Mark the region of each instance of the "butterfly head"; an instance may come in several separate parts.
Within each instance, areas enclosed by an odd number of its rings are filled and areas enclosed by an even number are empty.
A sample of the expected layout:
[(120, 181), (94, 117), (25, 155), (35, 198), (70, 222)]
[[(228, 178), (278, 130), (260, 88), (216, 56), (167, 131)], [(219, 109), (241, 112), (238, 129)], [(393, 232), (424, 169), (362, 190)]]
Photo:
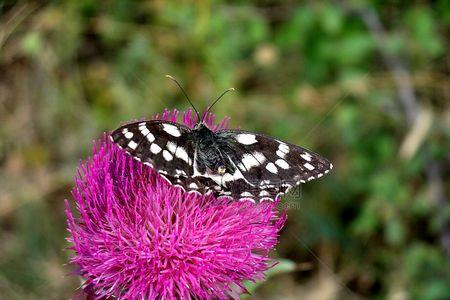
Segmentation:
[(206, 129), (210, 130), (209, 129), (206, 124), (205, 122), (201, 121), (200, 121), (196, 123), (194, 127), (194, 130), (201, 131), (205, 129)]
[(208, 143), (211, 143), (214, 139), (214, 134), (213, 130), (211, 130), (205, 122), (201, 121), (194, 125), (193, 132), (195, 132), (196, 137), (201, 140), (208, 141)]

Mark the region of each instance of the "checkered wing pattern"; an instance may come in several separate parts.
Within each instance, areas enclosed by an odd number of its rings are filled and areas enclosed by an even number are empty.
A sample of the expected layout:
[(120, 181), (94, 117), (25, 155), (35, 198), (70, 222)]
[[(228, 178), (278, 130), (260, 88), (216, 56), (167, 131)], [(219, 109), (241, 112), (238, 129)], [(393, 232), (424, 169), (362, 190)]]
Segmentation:
[(195, 146), (191, 138), (191, 129), (178, 123), (161, 121), (143, 121), (124, 125), (112, 132), (110, 136), (112, 141), (122, 148), (135, 159), (155, 169), (164, 177), (172, 183), (168, 178), (176, 178), (192, 176), (192, 160)]
[(203, 194), (212, 193), (217, 197), (228, 197), (238, 201), (244, 199), (254, 202), (260, 202), (264, 200), (273, 200), (278, 196), (286, 193), (293, 187), (320, 177), (332, 170), (332, 165), (328, 160), (313, 152), (298, 146), (265, 135), (239, 130), (224, 130), (213, 132), (201, 126), (191, 129), (178, 123), (161, 121), (143, 121), (122, 126), (111, 134), (111, 139), (135, 159), (154, 168), (170, 183), (181, 187), (186, 191)]

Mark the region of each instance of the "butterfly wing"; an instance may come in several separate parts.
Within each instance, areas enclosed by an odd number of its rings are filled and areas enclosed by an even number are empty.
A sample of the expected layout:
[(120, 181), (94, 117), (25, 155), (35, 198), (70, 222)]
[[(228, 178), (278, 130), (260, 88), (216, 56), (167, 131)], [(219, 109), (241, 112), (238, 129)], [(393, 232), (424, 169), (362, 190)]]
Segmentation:
[(185, 191), (189, 193), (196, 193), (200, 195), (208, 194), (213, 193), (217, 196), (217, 192), (222, 189), (210, 178), (201, 176), (197, 177), (180, 177), (176, 178), (166, 175), (165, 177), (175, 186), (181, 187)]
[(236, 166), (237, 170), (231, 175), (235, 178), (226, 183), (226, 187), (222, 191), (231, 192), (230, 196), (234, 199), (247, 198), (251, 200), (258, 201), (265, 199), (273, 200), (278, 195), (284, 194), (291, 188), (301, 183), (304, 183), (321, 177), (332, 169), (332, 165), (328, 160), (313, 152), (298, 146), (263, 135), (245, 131), (237, 130), (223, 130), (216, 132), (216, 136), (221, 149), (230, 161)]
[(161, 174), (170, 182), (174, 182), (168, 178), (178, 178), (192, 176), (192, 161), (194, 146), (191, 137), (191, 129), (178, 123), (155, 120), (131, 123), (120, 127), (111, 133), (111, 140), (137, 160), (156, 169)]

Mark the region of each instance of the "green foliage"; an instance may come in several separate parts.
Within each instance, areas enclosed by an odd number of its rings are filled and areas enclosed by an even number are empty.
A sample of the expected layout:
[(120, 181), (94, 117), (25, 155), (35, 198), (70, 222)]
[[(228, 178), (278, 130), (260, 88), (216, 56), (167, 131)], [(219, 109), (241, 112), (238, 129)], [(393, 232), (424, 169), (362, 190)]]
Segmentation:
[[(289, 260), (285, 259), (279, 259), (275, 262), (276, 264), (268, 270), (266, 275), (266, 279), (270, 279), (271, 277), (286, 273), (294, 272), (297, 268), (296, 264), (293, 262)], [(260, 286), (262, 282), (244, 282), (244, 285), (248, 292), (248, 294), (243, 297), (243, 299), (247, 299), (251, 297), (251, 295), (255, 293), (256, 289)]]
[[(195, 5), (185, 2), (115, 0), (104, 2), (88, 0), (66, 1), (48, 3), (8, 2), (0, 5), (0, 170), (0, 294), (8, 299), (69, 299), (79, 284), (75, 276), (64, 276), (74, 268), (64, 265), (68, 260), (63, 199), (68, 198), (76, 165), (89, 154), (92, 141), (125, 120), (146, 118), (167, 108), (187, 109), (188, 105), (176, 88), (163, 77), (170, 73), (182, 82), (198, 107), (203, 108), (224, 89), (232, 86), (238, 89), (214, 108), (218, 117), (232, 116), (232, 126), (260, 131), (310, 148), (333, 161), (335, 168), (331, 174), (316, 182), (301, 187), (301, 200), (294, 193), (285, 197), (289, 218), (274, 256), (282, 262), (268, 272), (268, 281), (247, 285), (260, 299), (267, 295), (293, 297), (299, 294), (344, 299), (354, 294), (369, 298), (450, 299), (450, 249), (444, 249), (442, 241), (450, 232), (445, 226), (450, 218), (450, 204), (439, 199), (439, 190), (449, 194), (448, 175), (444, 172), (450, 146), (448, 30), (450, 23), (450, 7), (447, 0), (413, 3), (393, 1), (304, 2), (297, 4), (291, 1), (203, 1)], [(431, 121), (428, 127), (419, 121), (422, 114), (412, 126), (406, 121), (405, 110), (399, 99), (400, 84), (393, 79), (392, 71), (398, 61), (408, 67), (405, 75), (410, 79), (421, 111), (430, 111)], [(380, 20), (384, 31), (380, 40), (368, 26), (366, 15), (371, 12)], [(443, 174), (431, 176), (429, 166), (432, 159)], [(324, 279), (332, 289), (323, 289), (315, 283)], [(305, 263), (310, 266), (306, 270), (298, 267)]]

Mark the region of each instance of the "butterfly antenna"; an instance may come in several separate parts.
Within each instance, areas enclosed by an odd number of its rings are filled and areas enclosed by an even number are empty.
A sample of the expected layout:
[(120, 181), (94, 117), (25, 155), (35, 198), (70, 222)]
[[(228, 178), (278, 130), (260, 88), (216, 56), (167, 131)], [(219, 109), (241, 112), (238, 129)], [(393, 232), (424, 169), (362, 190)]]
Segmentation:
[(175, 82), (176, 84), (180, 89), (190, 104), (191, 106), (194, 110), (197, 116), (198, 120), (200, 120), (200, 115), (199, 113), (189, 98), (187, 94), (183, 88), (175, 78), (169, 75), (166, 75), (165, 77)]
[(231, 91), (235, 91), (235, 88), (230, 88), (226, 90), (209, 106), (208, 107), (206, 111), (203, 115), (202, 122), (203, 120), (203, 119), (206, 115), (217, 102), (226, 94)]

